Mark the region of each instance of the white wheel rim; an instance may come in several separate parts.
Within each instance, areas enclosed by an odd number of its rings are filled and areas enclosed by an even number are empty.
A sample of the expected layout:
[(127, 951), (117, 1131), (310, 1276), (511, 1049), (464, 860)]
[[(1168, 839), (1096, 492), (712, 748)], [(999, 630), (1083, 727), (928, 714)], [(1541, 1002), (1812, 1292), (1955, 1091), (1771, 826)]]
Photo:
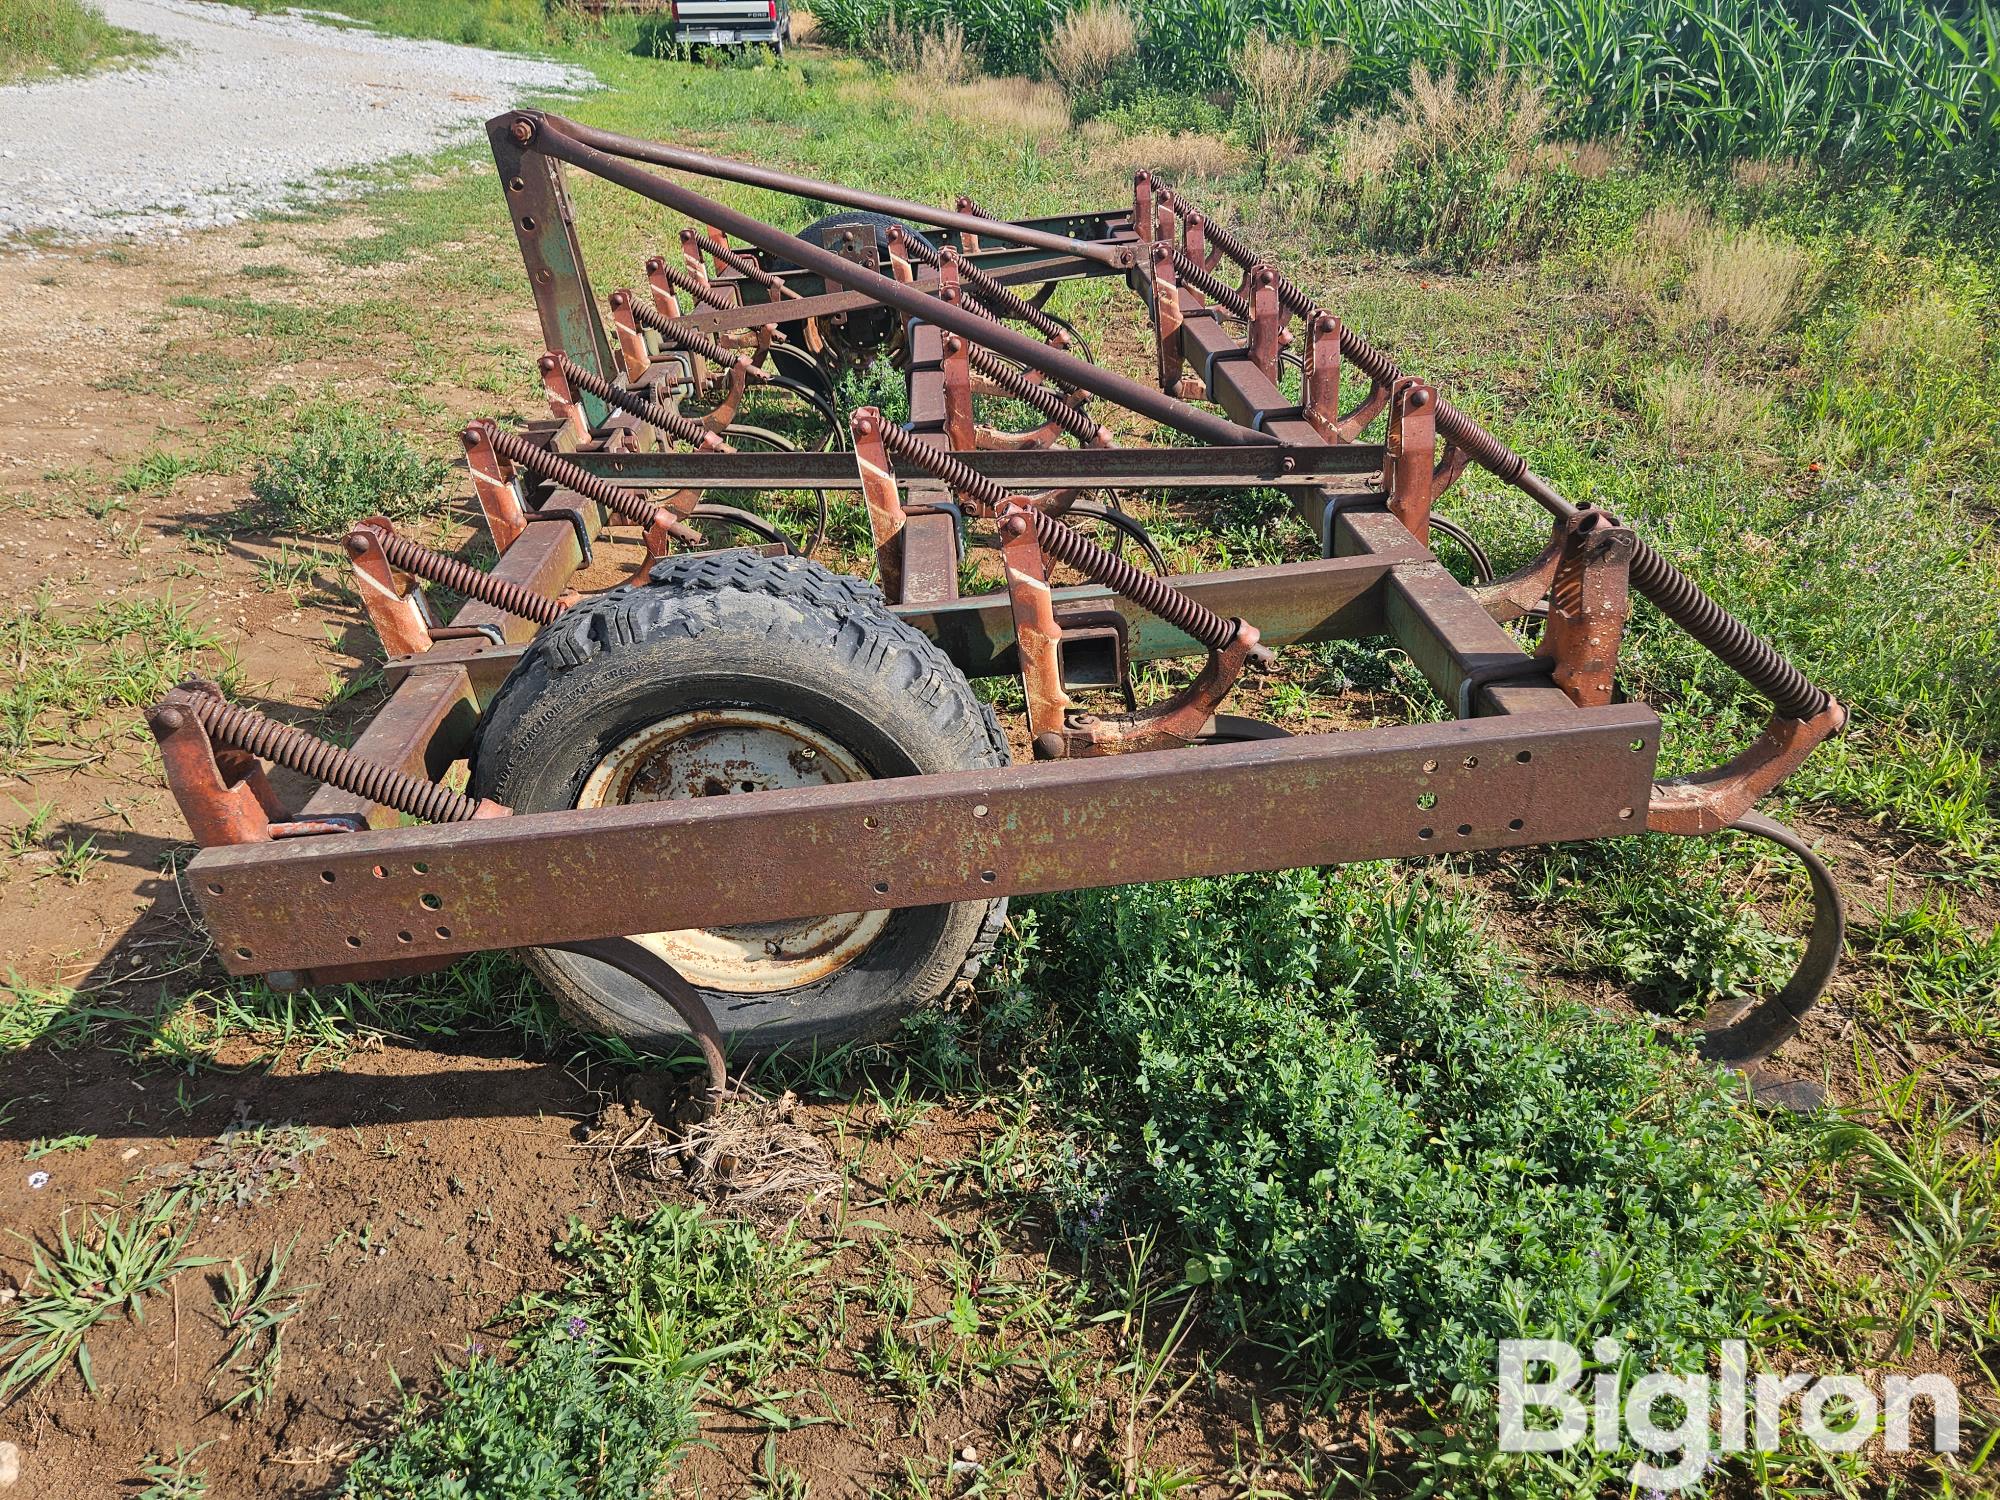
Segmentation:
[[(585, 782), (576, 806), (596, 807), (797, 787), (824, 786), (872, 778), (846, 749), (821, 732), (779, 715), (748, 709), (697, 709), (668, 717), (633, 734), (603, 757)], [(632, 935), (699, 987), (728, 993), (762, 994), (791, 989), (821, 980), (850, 964), (879, 937), (891, 914), (885, 910), (722, 927)]]

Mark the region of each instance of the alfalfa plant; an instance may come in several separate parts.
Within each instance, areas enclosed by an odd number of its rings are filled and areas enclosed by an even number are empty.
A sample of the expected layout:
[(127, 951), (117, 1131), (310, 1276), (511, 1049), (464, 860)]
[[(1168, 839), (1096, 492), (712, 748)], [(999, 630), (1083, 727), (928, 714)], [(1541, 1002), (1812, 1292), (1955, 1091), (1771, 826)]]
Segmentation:
[(420, 453), (409, 441), (352, 402), (318, 402), (302, 411), (289, 445), (259, 462), (250, 485), (260, 520), (303, 532), (342, 532), (355, 521), (374, 514), (400, 520), (420, 513), (436, 496), (448, 470), (443, 460)]

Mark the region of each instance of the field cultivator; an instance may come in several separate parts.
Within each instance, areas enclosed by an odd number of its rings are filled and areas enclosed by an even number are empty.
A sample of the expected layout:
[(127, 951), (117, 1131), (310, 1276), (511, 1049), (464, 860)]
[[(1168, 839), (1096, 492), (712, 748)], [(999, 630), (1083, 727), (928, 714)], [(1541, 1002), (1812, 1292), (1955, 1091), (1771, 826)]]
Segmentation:
[[(499, 559), (485, 572), (368, 520), (346, 538), (362, 598), (387, 651), (392, 696), (348, 751), (229, 704), (202, 683), (179, 688), (151, 713), (169, 780), (202, 849), (186, 872), (227, 969), (288, 986), (412, 973), (479, 950), (519, 948), (577, 1021), (642, 1043), (695, 1036), (720, 1086), (725, 1049), (873, 1036), (974, 969), (1017, 893), (1634, 835), (1745, 831), (1791, 850), (1811, 873), (1814, 911), (1803, 961), (1778, 994), (1715, 1006), (1700, 1022), (1705, 1053), (1754, 1075), (1826, 985), (1842, 942), (1840, 901), (1825, 869), (1798, 837), (1751, 808), (1842, 722), (1843, 709), (1611, 514), (1566, 502), (1517, 455), (1168, 185), (1140, 172), (1129, 207), (1012, 223), (964, 199), (947, 211), (515, 111), (488, 128), (546, 345), (538, 360), (552, 416), (515, 431), (475, 422), (463, 435), (472, 488)], [(1738, 757), (1704, 775), (1656, 780), (1660, 720), (1614, 687), (1630, 594), (1646, 598), (1772, 702), (1770, 724)], [(1285, 647), (1381, 635), (1397, 640), (1455, 715), (1447, 721), (1298, 736), (1228, 708)], [(1188, 505), (1245, 486), (1281, 491), (1315, 542), (1316, 560), (1173, 577), (1119, 492), (1184, 492)], [(674, 247), (600, 304), (586, 274), (566, 171), (623, 187), (689, 221)], [(1474, 464), (1543, 507), (1552, 533), (1534, 562), (1501, 579), (1434, 504)], [(1147, 314), (1145, 379), (1113, 371), (1050, 305), (1066, 281), (1122, 279)], [(809, 560), (759, 497), (817, 497), (810, 553), (827, 539), (830, 494), (865, 521), (879, 587)], [(839, 209), (794, 236), (683, 185), (682, 177), (729, 180)], [(908, 422), (839, 406), (843, 372), (888, 356), (907, 381)], [(645, 559), (625, 583), (577, 592), (610, 527), (642, 536)], [(1133, 668), (1173, 657), (1201, 661), (1184, 687), (1141, 704)], [(1012, 741), (971, 680), (1017, 676), (1026, 708)], [(265, 761), (325, 783), (296, 813), (281, 809)], [(1166, 429), (1171, 442), (1121, 447), (1105, 422), (1114, 407)], [(967, 548), (993, 548), (1005, 588), (961, 594)], [(1480, 578), (1463, 585), (1430, 550), (1437, 533), (1468, 547)], [(445, 626), (425, 603), (424, 579), (469, 600)], [(781, 407), (799, 439), (751, 419)], [(1503, 627), (1532, 615), (1532, 649)], [(464, 760), (467, 791), (443, 784)]]

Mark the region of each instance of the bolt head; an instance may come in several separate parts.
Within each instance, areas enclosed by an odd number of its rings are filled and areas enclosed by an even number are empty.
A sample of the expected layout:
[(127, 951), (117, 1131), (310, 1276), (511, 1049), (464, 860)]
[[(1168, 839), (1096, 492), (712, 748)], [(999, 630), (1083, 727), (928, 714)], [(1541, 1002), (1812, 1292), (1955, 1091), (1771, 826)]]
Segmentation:
[(536, 131), (535, 123), (525, 118), (519, 118), (511, 125), (509, 134), (518, 145), (525, 146), (533, 141)]
[(183, 729), (187, 721), (186, 711), (176, 705), (164, 705), (155, 708), (147, 715), (149, 726), (158, 738), (178, 732)]

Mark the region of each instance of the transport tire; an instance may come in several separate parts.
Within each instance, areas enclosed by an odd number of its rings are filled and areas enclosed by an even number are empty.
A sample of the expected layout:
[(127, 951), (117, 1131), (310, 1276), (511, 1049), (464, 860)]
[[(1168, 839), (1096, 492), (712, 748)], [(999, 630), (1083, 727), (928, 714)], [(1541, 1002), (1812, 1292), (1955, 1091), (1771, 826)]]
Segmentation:
[[(483, 717), (472, 761), (472, 792), (526, 812), (1002, 766), (1010, 760), (1000, 725), (957, 669), (925, 636), (893, 615), (874, 586), (807, 561), (738, 552), (679, 554), (656, 566), (649, 584), (623, 586), (585, 602), (539, 633)], [(641, 936), (700, 990), (733, 1047), (758, 1052), (812, 1039), (832, 1043), (880, 1038), (905, 1014), (973, 978), (1005, 921), (1004, 899)], [(530, 949), (529, 963), (577, 1025), (642, 1046), (669, 1044), (687, 1033), (672, 1009), (646, 986), (590, 958)], [(697, 882), (713, 873), (691, 869), (677, 874)]]

